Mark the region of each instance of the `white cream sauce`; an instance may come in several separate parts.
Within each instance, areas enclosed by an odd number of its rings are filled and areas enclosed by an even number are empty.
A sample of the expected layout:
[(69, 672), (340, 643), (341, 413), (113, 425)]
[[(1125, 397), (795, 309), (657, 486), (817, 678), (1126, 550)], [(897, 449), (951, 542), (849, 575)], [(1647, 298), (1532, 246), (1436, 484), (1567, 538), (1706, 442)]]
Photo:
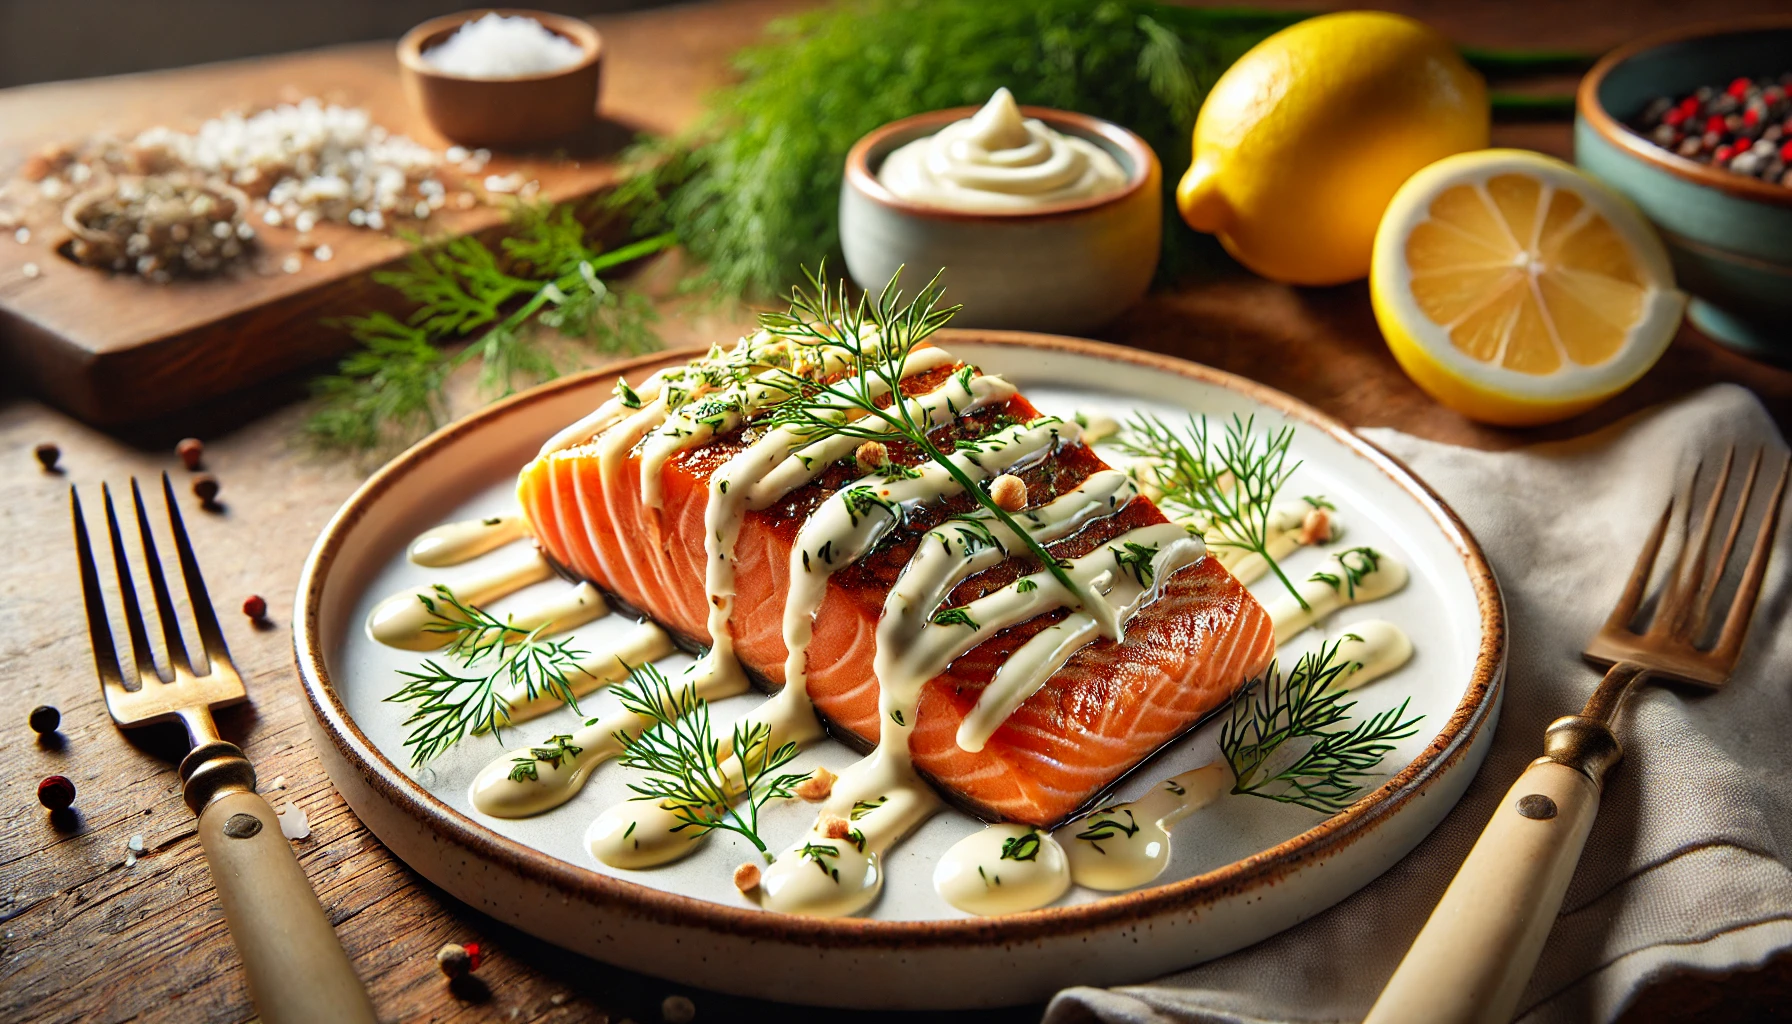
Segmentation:
[(1377, 600), (1401, 590), (1410, 578), (1406, 567), (1394, 557), (1371, 548), (1358, 547), (1331, 554), (1323, 566), (1295, 587), (1308, 606), (1303, 609), (1291, 594), (1280, 594), (1266, 606), (1274, 628), (1275, 640), (1279, 647), (1300, 632), (1342, 607)]
[(1221, 760), (1167, 779), (1141, 799), (1106, 807), (1059, 827), (1052, 836), (1065, 849), (1071, 880), (1084, 887), (1106, 891), (1133, 889), (1154, 880), (1167, 867), (1170, 856), (1170, 827), (1216, 799), (1233, 781), (1229, 767)]
[(409, 560), (415, 564), (427, 567), (446, 567), (459, 564), (526, 536), (527, 526), (521, 515), (501, 515), (478, 519), (446, 523), (426, 531), (413, 542), (408, 553)]
[(1001, 87), (973, 117), (953, 123), (932, 135), (908, 143), (888, 154), (878, 172), (878, 180), (898, 197), (937, 208), (982, 213), (1023, 213), (1060, 203), (1111, 195), (1127, 188), (1127, 176), (1117, 160), (1103, 148), (1088, 140), (1059, 132), (1039, 120), (1024, 118), (1010, 91)]
[[(423, 602), (423, 597), (435, 601), (437, 596), (431, 585), (424, 585), (384, 598), (370, 613), (366, 626), (367, 635), (377, 642), (407, 650), (426, 651), (445, 646), (451, 635), (430, 631), (426, 627), (440, 619)], [(481, 605), (552, 577), (553, 569), (533, 546), (505, 553), (489, 565), (472, 570), (449, 582), (456, 597), (469, 605)], [(524, 618), (518, 615), (517, 624), (528, 630), (545, 623), (544, 619), (523, 627)], [(437, 610), (449, 611), (437, 602)]]
[(1051, 904), (1063, 895), (1072, 883), (1069, 864), (1063, 847), (1048, 833), (1025, 824), (998, 823), (972, 834), (952, 846), (935, 866), (934, 890), (953, 907), (968, 913), (985, 916), (1027, 911)]

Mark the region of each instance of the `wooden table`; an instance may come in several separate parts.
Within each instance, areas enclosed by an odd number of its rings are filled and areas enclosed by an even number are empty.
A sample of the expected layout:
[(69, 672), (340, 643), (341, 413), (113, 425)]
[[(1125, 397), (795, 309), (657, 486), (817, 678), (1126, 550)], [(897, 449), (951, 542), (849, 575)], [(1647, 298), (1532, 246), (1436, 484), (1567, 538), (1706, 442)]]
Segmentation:
[[(0, 623), (0, 675), (15, 693), (0, 730), (0, 1020), (240, 1022), (253, 1014), (172, 767), (184, 737), (166, 732), (124, 736), (110, 724), (94, 680), (68, 532), (67, 488), (171, 471), (186, 484), (164, 431), (112, 436), (84, 427), (32, 400), (0, 399)], [(207, 467), (223, 480), (222, 514), (189, 513), (189, 522), (254, 704), (223, 714), (220, 725), (254, 760), (276, 807), (290, 800), (310, 817), (312, 836), (296, 843), (300, 858), (384, 1019), (411, 1021), (652, 1021), (671, 986), (569, 955), (470, 910), (412, 873), (363, 828), (329, 785), (313, 752), (287, 631), (299, 567), (316, 533), (363, 476), (355, 466), (308, 457), (292, 443), (305, 408), (294, 403), (245, 419), (243, 404), (269, 402), (263, 393), (223, 412), (237, 424), (207, 433)], [(1612, 404), (1570, 424), (1524, 434), (1479, 428), (1435, 406), (1402, 376), (1379, 339), (1363, 286), (1293, 290), (1237, 273), (1153, 297), (1104, 334), (1113, 340), (1180, 355), (1265, 381), (1358, 425), (1390, 425), (1434, 439), (1497, 448), (1581, 433), (1652, 403), (1719, 381), (1739, 382), (1759, 394), (1783, 426), (1792, 423), (1792, 375), (1737, 358), (1687, 329), (1644, 381)], [(722, 58), (790, 0), (747, 0), (607, 19), (606, 104), (615, 120), (655, 129), (673, 128), (695, 112), (700, 92), (722, 79)], [(1405, 4), (1459, 38), (1479, 44), (1595, 48), (1694, 15), (1673, 3), (1548, 4), (1525, 5), (1549, 18), (1514, 14), (1511, 5)], [(1752, 1018), (1788, 1004), (1792, 960), (1731, 979), (1669, 978), (1645, 995), (1628, 1021)], [(488, 951), (476, 991), (449, 992), (432, 957), (446, 941), (479, 941)], [(58, 832), (33, 797), (39, 777), (67, 774), (80, 789), (78, 826)], [(802, 1019), (804, 1012), (693, 992), (702, 1020)], [(1568, 129), (1556, 126), (1501, 126), (1495, 141), (1566, 153)], [(63, 741), (46, 745), (27, 730), (24, 710), (40, 702), (61, 707)], [(668, 341), (728, 340), (735, 325), (680, 317), (668, 323)], [(256, 629), (233, 610), (251, 592), (267, 598), (273, 627)], [(60, 445), (67, 476), (39, 473), (30, 449), (43, 440)], [(388, 47), (337, 50), (331, 57), (391, 67)], [(128, 841), (139, 834), (147, 850), (133, 867), (124, 866)], [(1035, 1007), (977, 1019), (1035, 1019)]]

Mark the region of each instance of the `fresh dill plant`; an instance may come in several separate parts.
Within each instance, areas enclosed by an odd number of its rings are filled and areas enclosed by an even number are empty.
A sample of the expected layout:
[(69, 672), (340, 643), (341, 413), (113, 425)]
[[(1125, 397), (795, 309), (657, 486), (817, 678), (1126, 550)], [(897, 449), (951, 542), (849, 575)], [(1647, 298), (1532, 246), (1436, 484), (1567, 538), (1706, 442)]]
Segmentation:
[(574, 205), (517, 205), (510, 236), (501, 239), (496, 250), (474, 236), (461, 236), (437, 243), (416, 240), (418, 247), (400, 268), (376, 272), (372, 280), (393, 291), (413, 311), (401, 318), (382, 311), (337, 321), (358, 345), (331, 374), (313, 382), (320, 405), (303, 427), (313, 445), (323, 450), (368, 451), (405, 443), (442, 422), (448, 413), (445, 390), (450, 375), (465, 364), (479, 363), (478, 391), (491, 398), (556, 375), (566, 368), (551, 339), (556, 335), (601, 353), (641, 353), (659, 347), (652, 325), (657, 316), (645, 295), (614, 290), (600, 275), (671, 246), (675, 236), (663, 232), (607, 251), (580, 219)]
[[(1422, 716), (1405, 717), (1410, 698), (1394, 708), (1348, 726), (1344, 724), (1355, 702), (1343, 700), (1347, 691), (1336, 684), (1340, 676), (1358, 666), (1337, 658), (1338, 641), (1303, 656), (1285, 676), (1276, 665), (1235, 699), (1228, 721), (1222, 724), (1218, 747), (1236, 776), (1232, 792), (1291, 803), (1329, 814), (1348, 808), (1395, 742), (1413, 735)], [(1296, 754), (1291, 758), (1274, 756), (1285, 747)]]
[(724, 770), (721, 743), (713, 731), (708, 704), (690, 682), (675, 688), (655, 666), (648, 664), (631, 668), (628, 682), (614, 689), (623, 708), (651, 723), (636, 736), (624, 730), (615, 734), (623, 750), (619, 763), (645, 773), (641, 781), (628, 784), (636, 800), (654, 800), (671, 810), (682, 823), (677, 829), (693, 828), (701, 834), (720, 829), (746, 837), (770, 862), (771, 856), (759, 833), (759, 812), (771, 800), (792, 797), (795, 787), (812, 774), (779, 771), (797, 756), (798, 746), (793, 742), (772, 748), (770, 725), (738, 723), (733, 728), (731, 750), (741, 769), (741, 779), (735, 783)]
[(805, 271), (812, 291), (798, 287), (791, 290), (788, 312), (761, 313), (760, 324), (770, 333), (841, 360), (845, 375), (833, 384), (823, 384), (790, 369), (773, 367), (758, 379), (784, 395), (766, 420), (771, 427), (791, 427), (808, 443), (839, 435), (863, 441), (904, 440), (945, 471), (989, 515), (1002, 522), (1073, 598), (1091, 608), (1096, 600), (1067, 573), (1066, 563), (1054, 557), (977, 483), (932, 439), (926, 418), (919, 419), (902, 394), (903, 369), (915, 347), (942, 327), (961, 307), (943, 307), (939, 273), (907, 303), (899, 289), (901, 269), (874, 299), (868, 291), (851, 301), (845, 280), (830, 284), (824, 265), (818, 273)]
[(1212, 437), (1207, 417), (1190, 414), (1186, 428), (1179, 431), (1152, 414), (1139, 414), (1130, 419), (1114, 444), (1125, 453), (1146, 462), (1162, 495), (1160, 503), (1176, 518), (1198, 521), (1208, 546), (1245, 550), (1261, 557), (1303, 609), (1309, 605), (1268, 550), (1272, 506), (1277, 493), (1301, 463), (1288, 461), (1293, 426), (1266, 432), (1255, 431), (1254, 418), (1231, 417), (1219, 438)]
[(740, 80), (712, 96), (706, 115), (680, 139), (647, 141), (631, 155), (645, 170), (626, 183), (620, 197), (644, 212), (638, 231), (672, 227), (703, 266), (698, 282), (728, 297), (762, 298), (779, 294), (822, 254), (838, 254), (837, 202), (846, 154), (855, 141), (881, 124), (921, 112), (982, 103), (1004, 85), (1023, 103), (1080, 111), (1125, 125), (1143, 136), (1164, 160), (1166, 277), (1219, 258), (1219, 246), (1183, 225), (1170, 198), (1190, 158), (1188, 136), (1206, 91), (1228, 65), (1267, 35), (1304, 17), (1298, 13), (1197, 10), (1141, 0), (1033, 0), (1027, 3), (990, 3), (985, 0), (848, 0), (773, 23), (763, 41), (733, 59)]
[(521, 692), (529, 701), (549, 696), (577, 710), (579, 705), (570, 680), (571, 673), (589, 674), (578, 664), (587, 653), (574, 647), (570, 639), (552, 640), (540, 636), (545, 628), (525, 630), (458, 599), (447, 587), (437, 586), (435, 598), (418, 595), (432, 616), (424, 631), (451, 636), (443, 653), (455, 663), (448, 665), (435, 658), (426, 659), (418, 670), (399, 670), (406, 683), (384, 701), (417, 705), (402, 724), (409, 730), (403, 745), (411, 751), (412, 768), (422, 768), (471, 733), (498, 732), (510, 722), (511, 704), (506, 692)]

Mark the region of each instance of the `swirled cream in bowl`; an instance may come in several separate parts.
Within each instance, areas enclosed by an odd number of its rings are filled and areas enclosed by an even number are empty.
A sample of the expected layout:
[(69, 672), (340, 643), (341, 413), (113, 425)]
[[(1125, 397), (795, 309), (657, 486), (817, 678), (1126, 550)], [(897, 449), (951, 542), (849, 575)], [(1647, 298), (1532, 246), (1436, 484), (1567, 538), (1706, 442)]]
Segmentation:
[(977, 213), (1026, 213), (1064, 203), (1105, 197), (1126, 189), (1127, 175), (1114, 155), (1089, 140), (1060, 132), (1039, 119), (1025, 117), (1008, 89), (1001, 87), (978, 113), (900, 147), (887, 157), (877, 173), (878, 181), (899, 198), (930, 207)]
[(849, 153), (841, 202), (841, 237), (849, 271), (862, 287), (880, 287), (901, 265), (924, 278), (943, 268), (948, 298), (965, 306), (958, 320), (975, 326), (1079, 332), (1112, 320), (1142, 296), (1155, 272), (1162, 232), (1161, 173), (1156, 155), (1142, 139), (1123, 127), (1082, 114), (1019, 106), (1008, 89), (998, 89), (984, 106), (937, 111), (896, 121), (866, 135)]

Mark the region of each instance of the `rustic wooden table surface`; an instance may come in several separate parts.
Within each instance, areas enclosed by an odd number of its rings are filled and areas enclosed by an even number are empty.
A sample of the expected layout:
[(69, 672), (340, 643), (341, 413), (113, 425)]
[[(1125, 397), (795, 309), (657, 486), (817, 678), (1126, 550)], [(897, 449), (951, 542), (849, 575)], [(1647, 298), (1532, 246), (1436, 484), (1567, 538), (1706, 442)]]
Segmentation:
[[(0, 396), (0, 671), (15, 696), (0, 719), (0, 1020), (233, 1022), (252, 1018), (241, 972), (172, 770), (185, 740), (167, 731), (123, 736), (108, 719), (94, 679), (68, 531), (67, 487), (182, 471), (171, 453), (172, 426), (120, 436), (94, 431), (26, 397)], [(292, 440), (305, 409), (276, 388), (220, 408), (206, 436), (208, 468), (223, 480), (222, 514), (189, 513), (189, 523), (254, 703), (221, 715), (223, 732), (246, 748), (278, 807), (289, 800), (310, 817), (311, 836), (296, 843), (300, 859), (385, 1021), (653, 1021), (672, 986), (574, 957), (470, 910), (411, 872), (364, 829), (332, 789), (313, 752), (287, 630), (299, 568), (318, 529), (363, 476), (356, 466), (307, 456)], [(1506, 432), (1477, 427), (1435, 406), (1402, 376), (1379, 339), (1363, 286), (1291, 290), (1239, 272), (1156, 295), (1104, 334), (1113, 340), (1187, 357), (1267, 382), (1357, 425), (1389, 425), (1440, 440), (1492, 448), (1581, 433), (1645, 406), (1718, 381), (1738, 382), (1757, 392), (1783, 426), (1792, 422), (1792, 374), (1737, 358), (1687, 329), (1644, 381), (1604, 409), (1546, 431)], [(604, 99), (611, 118), (630, 128), (670, 129), (691, 117), (704, 90), (723, 80), (725, 56), (792, 0), (750, 0), (647, 12), (600, 22), (610, 44)], [(1460, 4), (1401, 3), (1466, 43), (1599, 49), (1679, 21), (1778, 4), (1590, 3)], [(1727, 979), (1665, 978), (1639, 1001), (1626, 1020), (1762, 1019), (1792, 1006), (1792, 960)], [(475, 991), (450, 992), (432, 957), (446, 941), (478, 941), (489, 951)], [(702, 1020), (802, 1019), (807, 1012), (691, 991)], [(39, 777), (66, 774), (81, 788), (75, 824), (57, 829), (33, 797)], [(1561, 124), (1500, 126), (1495, 141), (1567, 154), (1569, 130)], [(732, 324), (676, 317), (667, 324), (668, 342), (732, 339)], [(41, 702), (60, 706), (64, 723), (58, 743), (39, 741), (25, 725), (25, 710)], [(252, 592), (267, 597), (273, 628), (255, 629), (233, 609)], [(65, 475), (40, 473), (30, 451), (44, 440), (60, 445)], [(345, 48), (342, 56), (390, 67), (389, 47)], [(128, 841), (140, 834), (147, 849), (134, 866), (124, 866)], [(1037, 1007), (978, 1018), (1035, 1019)]]

